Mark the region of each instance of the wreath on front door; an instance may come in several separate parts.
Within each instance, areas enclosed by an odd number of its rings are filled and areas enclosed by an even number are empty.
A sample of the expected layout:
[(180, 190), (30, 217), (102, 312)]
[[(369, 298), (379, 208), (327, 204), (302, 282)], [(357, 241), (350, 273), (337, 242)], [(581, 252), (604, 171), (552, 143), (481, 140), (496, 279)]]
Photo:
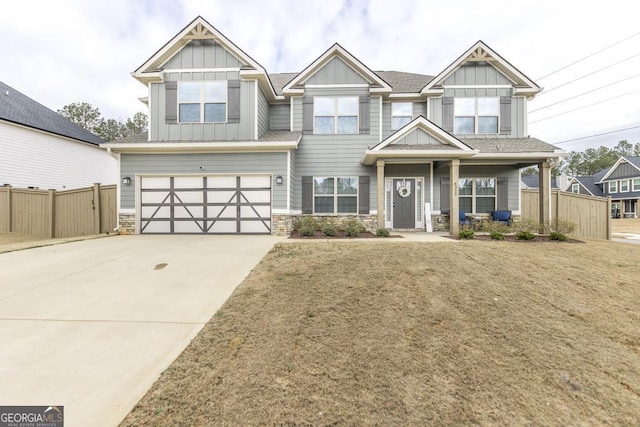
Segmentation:
[(397, 183), (397, 192), (400, 197), (405, 198), (410, 196), (411, 194), (411, 183), (405, 180), (402, 181)]

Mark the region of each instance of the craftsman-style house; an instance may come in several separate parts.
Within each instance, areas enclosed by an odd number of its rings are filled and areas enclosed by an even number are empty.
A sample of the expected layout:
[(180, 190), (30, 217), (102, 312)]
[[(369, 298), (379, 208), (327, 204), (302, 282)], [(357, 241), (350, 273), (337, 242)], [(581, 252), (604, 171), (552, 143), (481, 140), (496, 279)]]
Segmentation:
[(515, 217), (520, 214), (520, 168), (537, 164), (540, 170), (542, 223), (549, 220), (550, 159), (564, 155), (560, 149), (527, 135), (527, 104), (542, 88), (480, 40), (435, 76), (394, 71), (374, 71), (339, 44), (335, 44), (298, 73), (272, 74), (200, 16), (196, 18), (131, 74), (148, 88), (149, 132), (102, 145), (119, 161), (119, 222), (121, 230), (138, 233), (287, 233), (294, 217), (305, 214), (358, 217), (371, 231), (377, 228), (425, 230), (427, 225), (457, 233), (459, 211), (475, 216), (489, 215), (493, 210), (510, 210)]

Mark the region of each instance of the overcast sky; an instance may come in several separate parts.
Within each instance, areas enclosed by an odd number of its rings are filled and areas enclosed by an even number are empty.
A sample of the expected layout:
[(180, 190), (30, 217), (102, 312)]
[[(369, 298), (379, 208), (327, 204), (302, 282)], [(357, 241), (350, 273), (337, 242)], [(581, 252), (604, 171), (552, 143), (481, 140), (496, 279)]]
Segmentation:
[[(634, 0), (575, 1), (460, 0), (456, 1), (402, 0), (303, 1), (299, 0), (158, 0), (15, 0), (3, 2), (0, 21), (0, 80), (53, 110), (73, 102), (88, 102), (99, 108), (104, 117), (123, 120), (146, 107), (137, 100), (146, 94), (146, 88), (129, 75), (199, 14), (272, 73), (301, 71), (336, 41), (373, 70), (394, 70), (436, 75), (478, 40), (482, 40), (545, 89), (529, 105), (529, 134), (567, 150), (581, 150), (602, 145), (613, 146), (623, 138), (632, 143), (640, 142), (640, 128), (567, 143), (562, 141), (640, 126), (640, 36)], [(548, 77), (543, 76), (614, 44), (610, 48)], [(559, 86), (591, 73), (595, 74), (563, 86)]]

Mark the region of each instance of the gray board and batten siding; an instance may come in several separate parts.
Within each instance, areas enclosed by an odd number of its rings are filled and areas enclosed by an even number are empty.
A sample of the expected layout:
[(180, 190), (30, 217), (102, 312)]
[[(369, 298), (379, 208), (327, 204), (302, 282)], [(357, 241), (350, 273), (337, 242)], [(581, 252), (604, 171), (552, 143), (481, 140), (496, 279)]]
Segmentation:
[(337, 57), (335, 57), (328, 62), (305, 82), (306, 85), (346, 84), (369, 84), (363, 77)]
[(239, 123), (167, 123), (167, 94), (169, 82), (185, 81), (224, 80), (237, 82), (239, 78), (239, 72), (182, 72), (182, 73), (165, 73), (165, 83), (154, 83), (150, 85), (151, 100), (150, 107), (150, 141), (232, 141), (236, 140), (245, 141), (255, 139), (255, 99), (256, 81), (240, 81), (239, 96)]
[(192, 40), (163, 65), (163, 70), (195, 69), (206, 68), (210, 69), (215, 68), (239, 68), (246, 64), (241, 63), (237, 58), (216, 42), (212, 40)]
[(622, 163), (608, 176), (606, 181), (624, 178), (640, 177), (640, 172), (637, 168), (632, 165), (628, 163)]
[[(166, 176), (185, 175), (250, 174), (270, 174), (283, 177), (283, 185), (272, 183), (273, 192), (272, 197), (273, 209), (287, 209), (287, 181), (289, 174), (287, 168), (287, 152), (265, 152), (263, 153), (214, 153), (192, 154), (121, 154), (121, 176), (150, 175)], [(121, 209), (135, 209), (135, 183), (130, 184), (121, 186)]]

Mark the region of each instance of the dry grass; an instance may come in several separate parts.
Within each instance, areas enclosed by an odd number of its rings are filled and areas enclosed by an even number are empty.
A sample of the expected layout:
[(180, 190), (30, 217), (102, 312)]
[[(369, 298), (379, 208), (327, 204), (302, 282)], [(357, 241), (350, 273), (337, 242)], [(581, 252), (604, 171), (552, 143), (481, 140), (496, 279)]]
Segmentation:
[(272, 425), (637, 425), (640, 420), (640, 247), (608, 242), (569, 244), (489, 242), (468, 241), (455, 244), (370, 243), (280, 244), (274, 248), (126, 418), (123, 426)]
[(640, 234), (640, 219), (625, 218), (623, 219), (612, 219), (612, 233), (623, 233)]
[(0, 233), (0, 246), (6, 245), (10, 245), (20, 243), (36, 241), (45, 240), (45, 238), (29, 235), (14, 233)]

